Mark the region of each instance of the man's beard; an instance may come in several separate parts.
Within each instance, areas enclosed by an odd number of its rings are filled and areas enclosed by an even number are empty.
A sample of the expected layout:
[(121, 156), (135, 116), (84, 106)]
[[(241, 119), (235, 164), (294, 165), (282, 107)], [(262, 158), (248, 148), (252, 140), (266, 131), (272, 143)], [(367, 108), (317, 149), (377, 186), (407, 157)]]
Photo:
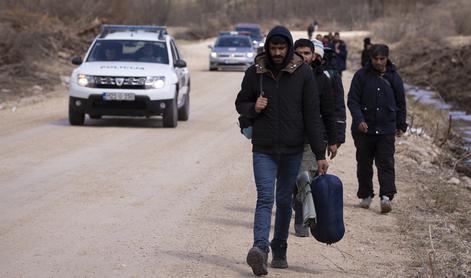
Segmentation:
[(284, 60), (284, 57), (282, 56), (273, 56), (272, 59), (275, 64), (282, 64)]

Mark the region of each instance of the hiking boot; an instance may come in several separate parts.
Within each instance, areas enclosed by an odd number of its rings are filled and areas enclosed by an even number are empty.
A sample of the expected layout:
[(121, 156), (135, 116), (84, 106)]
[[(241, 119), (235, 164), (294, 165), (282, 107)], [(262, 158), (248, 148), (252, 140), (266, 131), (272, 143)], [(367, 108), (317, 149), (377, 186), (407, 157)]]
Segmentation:
[(295, 236), (300, 237), (309, 237), (309, 227), (305, 226), (302, 224), (295, 224), (294, 226), (295, 232)]
[(381, 199), (380, 208), (381, 206), (381, 213), (389, 213), (392, 209), (391, 201), (390, 201), (389, 197), (385, 196), (382, 196)]
[(369, 208), (372, 201), (372, 197), (365, 197), (367, 198), (362, 198), (359, 204), (361, 208), (369, 209), (367, 208)]
[(271, 245), (272, 255), (271, 267), (276, 268), (282, 268), (280, 269), (288, 268), (288, 265), (286, 256), (287, 248), (287, 244), (285, 243), (281, 243), (272, 241), (270, 245)]
[(253, 246), (249, 251), (247, 255), (246, 261), (248, 265), (252, 268), (253, 273), (258, 276), (265, 275), (269, 274), (268, 273), (267, 268), (268, 252), (261, 249), (261, 248)]

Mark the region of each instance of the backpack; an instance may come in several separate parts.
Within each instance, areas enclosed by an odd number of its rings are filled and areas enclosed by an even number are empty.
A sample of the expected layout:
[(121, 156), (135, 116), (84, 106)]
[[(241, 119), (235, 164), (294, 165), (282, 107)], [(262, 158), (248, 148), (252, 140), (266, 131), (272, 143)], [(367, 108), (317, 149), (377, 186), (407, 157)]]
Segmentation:
[[(248, 139), (252, 139), (252, 127), (254, 119), (241, 115), (239, 115), (238, 120), (238, 124), (240, 128), (240, 132)], [(263, 74), (260, 74), (259, 82), (260, 90), (260, 96), (264, 96), (263, 87)]]
[(339, 241), (344, 237), (345, 229), (343, 218), (343, 186), (341, 181), (336, 175), (326, 174), (316, 177), (311, 184), (311, 190), (315, 206), (317, 219), (316, 220), (316, 224), (310, 226), (310, 230), (315, 239), (322, 243), (331, 244)]

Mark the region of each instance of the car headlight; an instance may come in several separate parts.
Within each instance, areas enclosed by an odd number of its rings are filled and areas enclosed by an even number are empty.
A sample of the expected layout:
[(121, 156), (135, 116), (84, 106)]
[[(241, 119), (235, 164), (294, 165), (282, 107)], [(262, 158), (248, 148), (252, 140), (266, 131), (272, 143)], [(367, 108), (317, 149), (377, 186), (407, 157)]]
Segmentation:
[(95, 81), (94, 76), (82, 74), (78, 74), (77, 79), (78, 86), (79, 85), (85, 87), (95, 87)]
[(210, 54), (212, 58), (217, 58), (218, 56), (216, 52), (211, 52), (211, 54)]
[(145, 85), (147, 89), (160, 89), (164, 87), (165, 85), (165, 76), (150, 76), (146, 78), (146, 80)]
[(264, 42), (260, 42), (259, 45), (259, 47), (264, 47)]
[(252, 58), (254, 55), (254, 53), (248, 53), (246, 54), (248, 58)]

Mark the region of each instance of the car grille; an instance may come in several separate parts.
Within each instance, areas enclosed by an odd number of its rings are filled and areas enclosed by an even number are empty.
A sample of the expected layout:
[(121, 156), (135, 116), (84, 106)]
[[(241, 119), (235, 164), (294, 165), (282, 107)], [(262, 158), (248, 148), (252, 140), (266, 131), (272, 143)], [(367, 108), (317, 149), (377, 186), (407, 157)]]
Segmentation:
[(94, 100), (91, 104), (92, 108), (99, 109), (120, 110), (124, 110), (129, 109), (127, 110), (140, 109), (146, 109), (146, 102), (142, 100), (130, 101), (112, 101)]
[(246, 54), (244, 53), (234, 53), (230, 54), (224, 53), (222, 53), (217, 55), (219, 56), (217, 57), (222, 58), (245, 58), (246, 56)]
[(146, 77), (120, 77), (100, 76), (96, 76), (94, 77), (95, 81), (95, 84), (97, 88), (110, 88), (131, 89), (145, 89), (145, 87)]

